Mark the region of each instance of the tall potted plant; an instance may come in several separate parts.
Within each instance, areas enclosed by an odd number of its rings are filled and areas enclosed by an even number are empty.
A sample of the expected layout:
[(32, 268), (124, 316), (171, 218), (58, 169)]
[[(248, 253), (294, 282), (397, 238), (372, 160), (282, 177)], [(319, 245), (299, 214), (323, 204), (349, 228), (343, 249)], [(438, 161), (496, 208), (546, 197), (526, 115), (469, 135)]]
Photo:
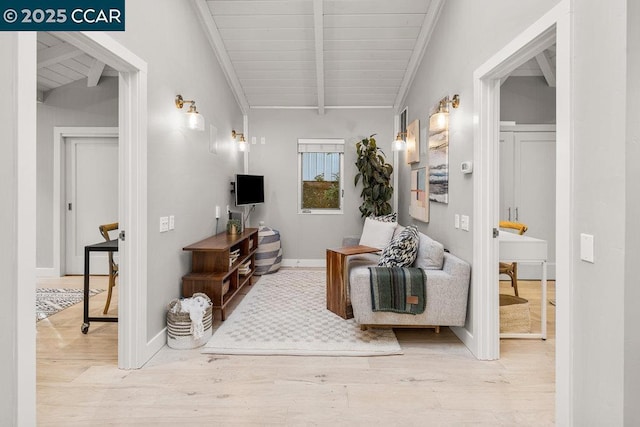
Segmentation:
[(393, 188), (390, 184), (393, 168), (391, 164), (387, 163), (383, 151), (377, 147), (373, 134), (368, 138), (363, 139), (356, 144), (357, 158), (356, 165), (359, 171), (356, 175), (354, 181), (356, 187), (361, 179), (363, 187), (361, 193), (363, 201), (359, 208), (362, 217), (384, 215), (392, 213), (392, 207), (389, 201), (392, 197), (393, 193)]

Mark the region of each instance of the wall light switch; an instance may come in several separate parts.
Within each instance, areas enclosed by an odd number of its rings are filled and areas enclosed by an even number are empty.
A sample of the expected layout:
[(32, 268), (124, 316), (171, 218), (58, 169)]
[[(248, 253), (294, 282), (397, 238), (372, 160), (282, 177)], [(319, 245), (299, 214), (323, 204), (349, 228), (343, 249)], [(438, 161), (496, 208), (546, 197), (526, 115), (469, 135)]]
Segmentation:
[(460, 216), (459, 214), (455, 214), (454, 217), (454, 227), (457, 229), (461, 228), (460, 227)]
[(461, 226), (462, 230), (467, 231), (469, 231), (469, 216), (465, 215), (462, 215), (461, 218)]
[(251, 139), (251, 143), (252, 145), (256, 145), (256, 142), (257, 140), (255, 136), (252, 136)]
[(260, 139), (260, 143), (263, 145), (267, 144), (266, 143), (266, 137), (262, 136)]
[(162, 233), (163, 232), (167, 232), (169, 228), (169, 221), (168, 217), (164, 216), (166, 217), (160, 217), (159, 227), (159, 231)]
[(175, 217), (174, 215), (170, 215), (169, 218), (169, 230), (174, 230), (175, 228)]
[(594, 236), (592, 235), (581, 233), (580, 238), (580, 252), (581, 260), (591, 263), (594, 263)]

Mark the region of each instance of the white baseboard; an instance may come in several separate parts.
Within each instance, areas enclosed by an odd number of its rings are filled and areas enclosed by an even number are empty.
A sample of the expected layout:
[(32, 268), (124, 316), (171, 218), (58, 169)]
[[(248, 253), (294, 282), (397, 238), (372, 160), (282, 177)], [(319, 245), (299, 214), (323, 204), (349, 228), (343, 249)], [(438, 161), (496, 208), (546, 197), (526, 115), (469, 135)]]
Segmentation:
[(322, 268), (326, 267), (326, 259), (282, 259), (282, 267), (313, 268), (317, 267)]
[(477, 345), (476, 341), (471, 333), (464, 327), (459, 327), (451, 326), (450, 328), (452, 331), (463, 343), (471, 352), (475, 357), (479, 359), (477, 352)]
[(167, 328), (165, 327), (155, 336), (147, 343), (146, 348), (146, 358), (147, 362), (159, 351), (166, 345), (167, 341)]
[(42, 278), (59, 277), (56, 273), (54, 268), (36, 268), (36, 277), (38, 278)]

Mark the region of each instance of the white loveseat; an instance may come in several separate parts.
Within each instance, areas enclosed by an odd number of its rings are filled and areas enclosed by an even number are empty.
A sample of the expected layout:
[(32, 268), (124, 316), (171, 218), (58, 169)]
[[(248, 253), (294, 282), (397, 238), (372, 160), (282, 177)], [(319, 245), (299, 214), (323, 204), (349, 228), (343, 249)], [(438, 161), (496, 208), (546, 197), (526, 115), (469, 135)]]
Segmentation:
[[(450, 253), (444, 251), (442, 245), (419, 232), (420, 242), (417, 255), (412, 267), (423, 268), (425, 273), (426, 305), (424, 312), (418, 315), (390, 312), (373, 311), (370, 283), (370, 271), (368, 267), (377, 265), (379, 255), (375, 254), (360, 255), (349, 257), (347, 268), (349, 281), (348, 286), (350, 300), (356, 322), (364, 328), (368, 326), (415, 327), (435, 327), (437, 332), (440, 326), (464, 326), (466, 317), (470, 275), (470, 264)], [(350, 246), (360, 244), (360, 239), (351, 237), (343, 239), (343, 246)], [(398, 225), (393, 236), (397, 236), (403, 227)]]

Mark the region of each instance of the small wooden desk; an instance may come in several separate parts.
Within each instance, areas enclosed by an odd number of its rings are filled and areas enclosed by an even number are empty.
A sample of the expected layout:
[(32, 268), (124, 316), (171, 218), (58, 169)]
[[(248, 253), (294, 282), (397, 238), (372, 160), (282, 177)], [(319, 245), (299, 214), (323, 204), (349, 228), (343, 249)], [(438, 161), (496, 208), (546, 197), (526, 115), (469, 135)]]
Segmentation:
[(547, 334), (547, 241), (523, 235), (501, 231), (498, 238), (499, 242), (499, 260), (503, 262), (534, 263), (542, 265), (541, 295), (541, 333), (500, 333), (501, 338), (539, 338), (546, 340)]
[(326, 273), (326, 288), (327, 309), (340, 316), (345, 319), (353, 318), (353, 310), (347, 295), (346, 282), (347, 284), (347, 271), (345, 263), (348, 256), (353, 255), (379, 252), (381, 249), (359, 245), (358, 246), (346, 247), (326, 250), (326, 264), (327, 268)]
[(89, 317), (89, 293), (90, 271), (90, 252), (118, 252), (118, 238), (110, 241), (106, 241), (99, 243), (85, 246), (84, 263), (84, 310), (83, 323), (81, 328), (82, 334), (87, 334), (90, 325), (90, 321), (111, 322), (118, 322), (118, 317)]

